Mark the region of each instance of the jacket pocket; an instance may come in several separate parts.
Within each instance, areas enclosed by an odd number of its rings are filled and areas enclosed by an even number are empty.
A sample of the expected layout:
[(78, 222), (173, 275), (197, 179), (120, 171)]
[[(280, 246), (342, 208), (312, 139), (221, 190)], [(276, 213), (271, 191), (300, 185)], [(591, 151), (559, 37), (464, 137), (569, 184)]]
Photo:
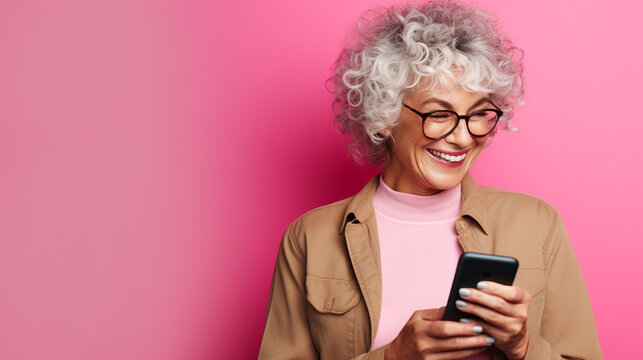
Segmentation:
[(321, 313), (344, 314), (359, 303), (361, 296), (356, 284), (347, 280), (323, 278), (307, 275), (306, 282), (307, 300), (317, 311)]
[(354, 350), (355, 326), (357, 307), (361, 300), (361, 294), (356, 283), (348, 280), (322, 278), (308, 275), (306, 279), (306, 296), (309, 306), (307, 312), (312, 339), (322, 359), (335, 359), (352, 357)]

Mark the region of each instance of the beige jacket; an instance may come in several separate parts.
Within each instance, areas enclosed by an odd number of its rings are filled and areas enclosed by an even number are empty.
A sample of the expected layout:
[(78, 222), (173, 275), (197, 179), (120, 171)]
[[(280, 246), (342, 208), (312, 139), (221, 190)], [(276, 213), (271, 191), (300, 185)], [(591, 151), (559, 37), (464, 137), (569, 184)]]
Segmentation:
[[(285, 232), (278, 254), (270, 294), (265, 330), (258, 359), (383, 359), (383, 346), (369, 353), (380, 320), (382, 285), (378, 235), (372, 200), (378, 181), (376, 176), (355, 196), (308, 212), (291, 224)], [(528, 291), (532, 296), (527, 325), (531, 334), (526, 360), (558, 359), (602, 359), (591, 307), (580, 269), (558, 213), (549, 204), (524, 194), (513, 193), (477, 185), (469, 174), (463, 180), (461, 215), (455, 223), (460, 245), (466, 251), (513, 256), (519, 260), (520, 265), (514, 284)], [(505, 359), (504, 354), (496, 350), (493, 359)], [(430, 280), (427, 273), (427, 287)]]

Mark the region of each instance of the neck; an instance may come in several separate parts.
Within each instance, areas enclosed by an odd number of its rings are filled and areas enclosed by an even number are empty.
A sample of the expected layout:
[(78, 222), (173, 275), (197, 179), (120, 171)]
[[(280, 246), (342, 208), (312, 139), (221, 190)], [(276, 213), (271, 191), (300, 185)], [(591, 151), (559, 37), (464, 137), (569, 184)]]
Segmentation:
[(398, 164), (393, 163), (383, 172), (382, 177), (383, 181), (393, 190), (398, 192), (416, 195), (427, 196), (434, 195), (442, 191), (437, 189), (425, 188), (416, 185), (413, 180), (403, 175), (403, 173), (396, 168)]

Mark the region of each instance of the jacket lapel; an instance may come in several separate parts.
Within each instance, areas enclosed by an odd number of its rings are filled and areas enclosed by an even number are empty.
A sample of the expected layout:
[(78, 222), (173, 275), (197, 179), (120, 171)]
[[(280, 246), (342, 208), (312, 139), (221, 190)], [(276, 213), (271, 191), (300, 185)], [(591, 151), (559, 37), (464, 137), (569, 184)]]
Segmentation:
[(488, 221), (488, 211), (487, 203), (481, 188), (475, 181), (471, 175), (467, 173), (462, 182), (461, 216), (456, 222), (456, 230), (458, 234), (458, 239), (464, 251), (492, 254), (493, 249)]
[(381, 264), (380, 250), (372, 199), (380, 177), (376, 175), (350, 202), (344, 216), (344, 222), (341, 230), (344, 234), (348, 251), (354, 272), (369, 313), (371, 346), (374, 340), (376, 331), (378, 329), (381, 310), (382, 293)]

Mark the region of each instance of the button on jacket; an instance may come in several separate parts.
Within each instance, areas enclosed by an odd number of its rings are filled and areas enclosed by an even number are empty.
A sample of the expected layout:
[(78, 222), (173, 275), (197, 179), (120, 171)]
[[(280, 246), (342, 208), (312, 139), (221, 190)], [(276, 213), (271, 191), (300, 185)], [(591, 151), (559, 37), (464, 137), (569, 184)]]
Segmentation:
[[(372, 199), (380, 179), (376, 175), (356, 196), (307, 212), (287, 228), (280, 246), (271, 287), (265, 330), (258, 359), (384, 359), (384, 346), (369, 352), (380, 320), (382, 287), (379, 243)], [(602, 359), (590, 303), (581, 272), (559, 215), (550, 205), (531, 196), (480, 186), (467, 174), (463, 180), (461, 214), (455, 225), (459, 241), (464, 251), (512, 256), (518, 259), (520, 264), (514, 284), (528, 291), (532, 295), (527, 324), (531, 335), (525, 360), (570, 359)], [(496, 349), (493, 359), (505, 359), (504, 353)], [(427, 274), (427, 282), (417, 286), (430, 286), (431, 274)]]

